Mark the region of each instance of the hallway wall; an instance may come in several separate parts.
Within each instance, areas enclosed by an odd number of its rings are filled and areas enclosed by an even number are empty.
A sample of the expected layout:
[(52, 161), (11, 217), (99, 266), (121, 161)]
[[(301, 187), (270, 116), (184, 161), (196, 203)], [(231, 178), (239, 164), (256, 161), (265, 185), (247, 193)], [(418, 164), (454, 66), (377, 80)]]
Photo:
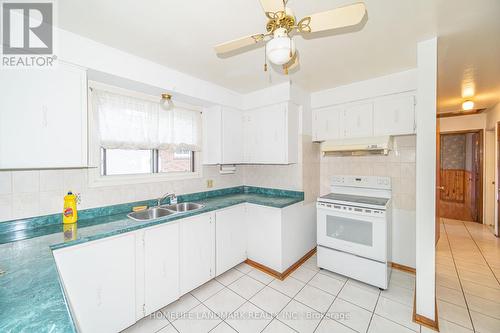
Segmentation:
[[(493, 149), (495, 166), (499, 158), (498, 153), (498, 144), (496, 139), (499, 134), (497, 128), (497, 122), (500, 122), (500, 103), (487, 110), (486, 127), (488, 130), (492, 130), (495, 134), (493, 140), (494, 144), (494, 148), (491, 148), (490, 151)], [(495, 227), (495, 233), (498, 237), (499, 233), (498, 224), (494, 222), (498, 221), (498, 214), (497, 192), (495, 188), (492, 192), (488, 192), (490, 196), (489, 200), (493, 202), (494, 206), (494, 219), (492, 223)], [(498, 167), (494, 167), (494, 174), (495, 184), (499, 183)]]

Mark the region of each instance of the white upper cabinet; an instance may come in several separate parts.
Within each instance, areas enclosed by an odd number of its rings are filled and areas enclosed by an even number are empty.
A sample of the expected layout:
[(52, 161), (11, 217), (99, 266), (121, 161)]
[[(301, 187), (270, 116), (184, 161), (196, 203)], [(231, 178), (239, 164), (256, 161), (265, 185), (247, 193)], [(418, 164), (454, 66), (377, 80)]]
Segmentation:
[(364, 137), (368, 137), (373, 135), (373, 103), (366, 103), (362, 104), (346, 106), (344, 110), (343, 123), (344, 134), (341, 136), (347, 138)]
[(414, 96), (398, 96), (400, 97), (385, 98), (374, 102), (374, 134), (378, 136), (385, 135), (399, 135), (415, 133), (415, 116), (414, 107), (415, 101)]
[(225, 107), (215, 106), (214, 107), (206, 108), (203, 113), (203, 164), (232, 164), (241, 163), (244, 158), (244, 115), (243, 111)]
[(298, 107), (291, 103), (282, 103), (246, 111), (241, 111), (218, 106), (205, 109), (203, 116), (203, 157), (204, 164), (286, 164), (297, 163), (298, 157)]
[(215, 277), (215, 223), (213, 213), (207, 213), (183, 219), (180, 225), (180, 286), (181, 294), (187, 293), (206, 282)]
[(220, 164), (222, 160), (222, 107), (218, 106), (207, 108), (205, 108), (202, 113), (202, 133), (203, 145), (202, 150), (203, 160), (203, 164)]
[(321, 141), (348, 138), (393, 135), (398, 135), (415, 134), (415, 128), (414, 95), (399, 95), (395, 96), (383, 97), (364, 102), (348, 103), (340, 105), (313, 110), (313, 141)]
[(2, 94), (0, 101), (0, 169), (44, 168), (87, 167), (87, 88), (86, 71), (80, 67), (59, 63), (57, 67), (49, 69), (5, 70), (0, 70), (0, 90)]
[(247, 111), (245, 113), (245, 129), (244, 133), (246, 142), (245, 147), (245, 162), (257, 164), (288, 164), (297, 163), (298, 157), (298, 118), (299, 114), (297, 106), (291, 103), (281, 103)]
[(344, 107), (328, 107), (316, 111), (313, 120), (313, 141), (320, 141), (327, 140), (338, 139), (342, 137), (344, 133), (342, 123), (344, 112)]
[(240, 163), (244, 158), (244, 135), (243, 130), (244, 122), (244, 115), (242, 111), (234, 109), (223, 108), (221, 121), (222, 121), (222, 164), (233, 164)]

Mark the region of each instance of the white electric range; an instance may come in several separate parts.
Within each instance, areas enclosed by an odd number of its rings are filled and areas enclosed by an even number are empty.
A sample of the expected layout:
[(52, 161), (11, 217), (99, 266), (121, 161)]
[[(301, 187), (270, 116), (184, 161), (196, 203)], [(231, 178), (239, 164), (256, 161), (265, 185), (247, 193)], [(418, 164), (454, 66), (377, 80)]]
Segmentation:
[(387, 177), (359, 176), (334, 176), (331, 185), (331, 193), (317, 199), (317, 220), (318, 266), (323, 268), (387, 290), (390, 273), (391, 233), (391, 179)]

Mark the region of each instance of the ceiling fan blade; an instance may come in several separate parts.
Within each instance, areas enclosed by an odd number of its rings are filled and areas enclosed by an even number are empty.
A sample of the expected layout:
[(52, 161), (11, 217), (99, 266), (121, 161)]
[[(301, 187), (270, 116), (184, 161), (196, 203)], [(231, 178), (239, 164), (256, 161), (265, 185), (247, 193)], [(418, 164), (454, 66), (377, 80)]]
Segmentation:
[(257, 34), (255, 35), (247, 36), (217, 45), (214, 48), (216, 53), (220, 55), (226, 53), (255, 44), (260, 42), (264, 40), (265, 34)]
[(268, 14), (266, 13), (275, 13), (281, 11), (284, 9), (283, 0), (260, 0), (261, 5), (267, 16)]
[(304, 32), (317, 32), (352, 26), (361, 22), (366, 13), (366, 6), (362, 3), (358, 3), (346, 6), (327, 11), (316, 13), (304, 18), (298, 23), (299, 31)]

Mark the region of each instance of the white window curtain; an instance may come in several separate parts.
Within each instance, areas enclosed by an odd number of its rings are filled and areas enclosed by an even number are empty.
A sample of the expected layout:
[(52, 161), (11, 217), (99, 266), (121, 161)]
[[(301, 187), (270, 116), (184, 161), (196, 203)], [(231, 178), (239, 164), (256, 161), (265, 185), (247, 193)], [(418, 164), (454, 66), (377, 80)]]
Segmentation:
[(199, 151), (201, 146), (201, 117), (200, 112), (176, 107), (167, 111), (161, 108), (159, 102), (155, 102), (144, 99), (112, 93), (105, 90), (93, 89), (92, 94), (93, 104), (99, 137), (101, 147), (109, 149), (149, 149), (188, 150)]

